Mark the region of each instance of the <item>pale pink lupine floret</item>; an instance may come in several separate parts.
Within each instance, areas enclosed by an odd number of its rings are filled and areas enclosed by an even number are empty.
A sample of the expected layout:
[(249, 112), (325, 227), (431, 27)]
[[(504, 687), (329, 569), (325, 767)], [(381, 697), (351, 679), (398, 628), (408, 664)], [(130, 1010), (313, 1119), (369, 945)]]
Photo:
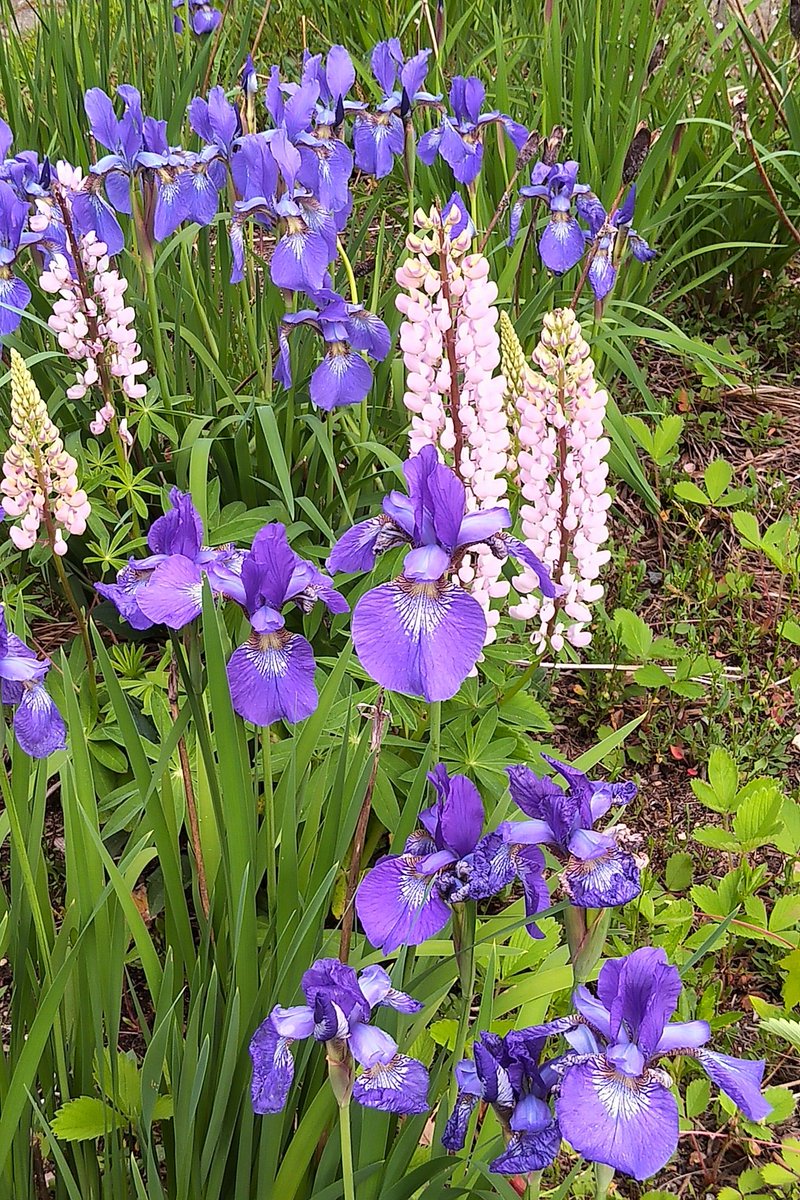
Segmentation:
[[(71, 359), (86, 364), (76, 372), (76, 382), (66, 391), (70, 399), (81, 399), (99, 382), (98, 361), (104, 354), (110, 375), (121, 380), (122, 391), (128, 398), (138, 399), (146, 395), (146, 386), (138, 378), (148, 370), (133, 325), (135, 313), (123, 300), (129, 283), (111, 265), (105, 244), (99, 241), (93, 231), (80, 238), (80, 262), (93, 294), (84, 296), (80, 280), (73, 277), (66, 256), (58, 254), (53, 256), (47, 270), (40, 276), (40, 285), (45, 291), (58, 296), (48, 323), (57, 336), (59, 344)], [(97, 415), (90, 426), (96, 434), (101, 423)], [(96, 331), (96, 336), (90, 339), (90, 322)]]
[(78, 486), (76, 459), (65, 450), (58, 430), (51, 419), (22, 357), (11, 349), (11, 378), (12, 382), (10, 444), (3, 457), (3, 478), (0, 488), (3, 494), (3, 507), (8, 516), (19, 519), (19, 523), (10, 527), (9, 536), (19, 550), (29, 549), (37, 542), (42, 522), (51, 522), (52, 546), (55, 553), (63, 555), (67, 549), (64, 533), (83, 534), (91, 508), (86, 492)]
[[(425, 445), (435, 445), (444, 456), (455, 453), (456, 432), (450, 411), (451, 369), (444, 336), (452, 329), (460, 383), (458, 416), (463, 442), (457, 469), (466, 487), (468, 512), (497, 505), (505, 499), (512, 446), (505, 403), (506, 381), (501, 373), (496, 284), (489, 277), (489, 261), (481, 254), (468, 254), (469, 236), (450, 236), (458, 215), (455, 209), (441, 218), (436, 210), (415, 217), (425, 235), (411, 234), (405, 243), (410, 255), (396, 271), (397, 282), (404, 290), (395, 301), (404, 318), (399, 334), (406, 372), (405, 406), (411, 414), (410, 453), (416, 453)], [(491, 600), (505, 598), (510, 586), (501, 577), (503, 563), (485, 547), (464, 559), (457, 575), (484, 609), (487, 619), (487, 645), (495, 639), (499, 612), (491, 608)], [(447, 269), (446, 293), (441, 274), (443, 261)]]
[[(589, 350), (573, 312), (567, 308), (545, 316), (542, 336), (532, 358), (542, 373), (530, 372), (518, 401), (518, 482), (525, 501), (520, 513), (526, 543), (550, 569), (554, 581), (564, 589), (557, 603), (535, 595), (537, 581), (531, 572), (524, 572), (513, 582), (522, 599), (509, 611), (521, 620), (538, 620), (530, 639), (540, 652), (545, 650), (547, 640), (556, 653), (567, 643), (582, 648), (591, 642), (590, 606), (603, 596), (603, 586), (596, 581), (611, 552), (601, 548), (608, 537), (607, 514), (611, 501), (606, 489), (608, 468), (605, 459), (611, 446), (602, 431), (608, 394), (595, 383)], [(559, 434), (563, 438), (565, 453), (562, 473), (567, 492), (563, 526), (568, 538), (567, 553), (560, 573), (557, 566), (562, 557), (562, 494), (559, 467)]]

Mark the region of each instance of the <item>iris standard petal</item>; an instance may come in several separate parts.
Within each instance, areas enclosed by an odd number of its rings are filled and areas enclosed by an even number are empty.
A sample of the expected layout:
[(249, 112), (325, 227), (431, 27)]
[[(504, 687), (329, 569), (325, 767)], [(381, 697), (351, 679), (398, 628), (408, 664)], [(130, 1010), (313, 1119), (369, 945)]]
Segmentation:
[(432, 780), (439, 791), (440, 800), (439, 823), (440, 833), (446, 847), (461, 859), (473, 851), (480, 838), (485, 818), (483, 802), (475, 784), (464, 775), (447, 776), (446, 782), (440, 773)]
[(273, 1027), (280, 1037), (291, 1039), (303, 1039), (311, 1036), (314, 1028), (314, 1015), (312, 1009), (306, 1005), (285, 1008), (278, 1006), (274, 1008), (270, 1016)]
[(382, 1030), (363, 1022), (356, 1021), (351, 1023), (349, 1033), (349, 1044), (354, 1058), (364, 1067), (372, 1067), (379, 1063), (385, 1064), (391, 1061), (397, 1053), (397, 1044), (389, 1034)]
[(648, 1074), (637, 1080), (617, 1075), (600, 1056), (567, 1068), (556, 1104), (556, 1112), (562, 1135), (576, 1151), (591, 1162), (600, 1162), (642, 1181), (652, 1176), (668, 1162), (677, 1148), (679, 1131), (677, 1100), (668, 1089)]
[(704, 1019), (684, 1022), (671, 1022), (666, 1025), (656, 1047), (654, 1055), (684, 1049), (689, 1050), (697, 1049), (709, 1041), (711, 1037), (710, 1025)]
[(406, 694), (421, 696), (429, 701), (450, 699), (476, 664), (483, 647), (486, 630), (486, 618), (479, 603), (461, 588), (453, 584), (417, 583), (401, 578), (368, 592), (359, 601), (353, 614), (352, 636), (360, 662), (369, 675), (382, 686)]
[(379, 1006), (389, 1007), (397, 1011), (409, 1014), (421, 1011), (423, 1007), (422, 1003), (405, 993), (393, 987), (388, 972), (377, 964), (368, 967), (359, 973), (358, 980), (360, 990), (372, 1007)]

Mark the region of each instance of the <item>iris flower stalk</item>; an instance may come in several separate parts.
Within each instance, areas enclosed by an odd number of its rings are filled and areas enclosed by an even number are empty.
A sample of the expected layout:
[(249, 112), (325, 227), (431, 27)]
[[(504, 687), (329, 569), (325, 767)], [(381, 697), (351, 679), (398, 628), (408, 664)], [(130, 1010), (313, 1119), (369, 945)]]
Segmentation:
[[(384, 1006), (409, 1015), (421, 1011), (422, 1005), (412, 997), (394, 988), (387, 972), (376, 964), (359, 972), (336, 959), (320, 959), (305, 972), (301, 983), (305, 1004), (285, 1008), (277, 1005), (256, 1031), (249, 1046), (253, 1067), (251, 1097), (256, 1114), (278, 1113), (285, 1107), (294, 1077), (294, 1064), (290, 1047), (294, 1041), (309, 1039), (325, 1044), (329, 1081), (339, 1106), (344, 1189), (347, 1200), (355, 1200), (349, 1110), (351, 1099), (363, 1106), (402, 1115), (427, 1112), (428, 1072), (421, 1062), (401, 1053), (393, 1037), (371, 1023), (378, 1010)], [(356, 1075), (356, 1063), (363, 1069)]]

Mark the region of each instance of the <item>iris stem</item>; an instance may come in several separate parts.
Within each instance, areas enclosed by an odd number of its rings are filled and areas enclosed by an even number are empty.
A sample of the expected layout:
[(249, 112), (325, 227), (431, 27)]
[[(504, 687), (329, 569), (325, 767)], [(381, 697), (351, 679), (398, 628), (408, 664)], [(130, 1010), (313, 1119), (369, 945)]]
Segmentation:
[(373, 756), (370, 773), (352, 841), (350, 862), (347, 877), (339, 956), (341, 962), (348, 963), (354, 919), (354, 903), (360, 872), (361, 860), (364, 850), (374, 790), (376, 782), (384, 733), (391, 716), (384, 708), (384, 691), (381, 687), (372, 714), (371, 725), (370, 748)]
[(439, 762), (440, 758), (441, 728), (441, 701), (433, 701), (430, 706), (430, 731), (431, 765), (434, 766)]
[[(476, 907), (473, 900), (453, 907), (453, 945), (458, 968), (462, 997), (462, 1004), (454, 1047), (454, 1065), (463, 1059), (470, 1019), (475, 977), (475, 955)], [(457, 1092), (457, 1082), (454, 1075), (451, 1087), (451, 1098), (454, 1103)]]
[(346, 274), (351, 295), (351, 301), (354, 305), (359, 303), (358, 292), (354, 271), (350, 260), (346, 252), (343, 244), (341, 238), (337, 238), (337, 249), (343, 265)]
[[(189, 827), (189, 832), (195, 863), (199, 896), (204, 918), (209, 921), (210, 905), (204, 857), (190, 761), (185, 740), (181, 735), (178, 741), (178, 749)], [(178, 703), (178, 687), (177, 636), (172, 634), (173, 654), (168, 677), (168, 697), (173, 723), (178, 721), (180, 714)]]
[(262, 765), (267, 847), (267, 874), (268, 902), (271, 909), (277, 902), (277, 867), (275, 855), (276, 845), (276, 830), (271, 759), (271, 735), (270, 726), (262, 729)]
[(541, 1183), (542, 1171), (536, 1171), (530, 1173), (528, 1177), (526, 1192), (525, 1194), (526, 1200), (539, 1200), (541, 1187)]
[(343, 1186), (344, 1192), (344, 1200), (356, 1200), (353, 1166), (350, 1113), (349, 1103), (340, 1107), (339, 1114), (339, 1121), (341, 1148)]
[(614, 1176), (614, 1168), (598, 1163), (595, 1166), (595, 1190), (594, 1194), (595, 1200), (606, 1200), (609, 1188)]

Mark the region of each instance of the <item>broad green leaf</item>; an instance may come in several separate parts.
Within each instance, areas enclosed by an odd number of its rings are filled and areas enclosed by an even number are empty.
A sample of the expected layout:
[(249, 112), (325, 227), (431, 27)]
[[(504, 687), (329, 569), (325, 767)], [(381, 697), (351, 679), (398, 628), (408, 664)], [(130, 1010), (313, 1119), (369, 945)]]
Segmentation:
[(724, 459), (714, 459), (706, 468), (704, 472), (704, 481), (707, 493), (712, 502), (716, 503), (728, 487), (733, 476), (733, 470), (730, 464)]
[(93, 1140), (104, 1136), (114, 1129), (124, 1128), (128, 1122), (122, 1115), (103, 1101), (94, 1097), (83, 1096), (67, 1102), (57, 1111), (52, 1121), (53, 1132), (61, 1141), (74, 1141)]
[(692, 856), (684, 852), (675, 852), (667, 859), (665, 874), (666, 886), (671, 891), (683, 891), (691, 885), (693, 874), (693, 861)]
[(782, 829), (780, 818), (783, 797), (778, 787), (773, 784), (759, 789), (748, 796), (738, 807), (733, 822), (734, 833), (744, 849), (749, 850), (773, 842), (775, 837)]
[(673, 414), (665, 417), (661, 420), (654, 431), (652, 453), (657, 463), (661, 466), (667, 465), (672, 452), (680, 437), (684, 426), (684, 418), (678, 414)]
[(688, 502), (702, 505), (708, 507), (711, 503), (710, 499), (697, 485), (690, 481), (682, 480), (675, 485), (674, 492), (677, 497)]
[(653, 634), (649, 627), (640, 616), (628, 609), (622, 608), (617, 608), (614, 613), (614, 622), (619, 637), (625, 648), (634, 659), (645, 660), (649, 659), (653, 640)]
[(753, 513), (739, 511), (732, 514), (732, 519), (734, 526), (737, 530), (745, 543), (752, 548), (759, 548), (761, 545), (761, 536), (757, 519)]

